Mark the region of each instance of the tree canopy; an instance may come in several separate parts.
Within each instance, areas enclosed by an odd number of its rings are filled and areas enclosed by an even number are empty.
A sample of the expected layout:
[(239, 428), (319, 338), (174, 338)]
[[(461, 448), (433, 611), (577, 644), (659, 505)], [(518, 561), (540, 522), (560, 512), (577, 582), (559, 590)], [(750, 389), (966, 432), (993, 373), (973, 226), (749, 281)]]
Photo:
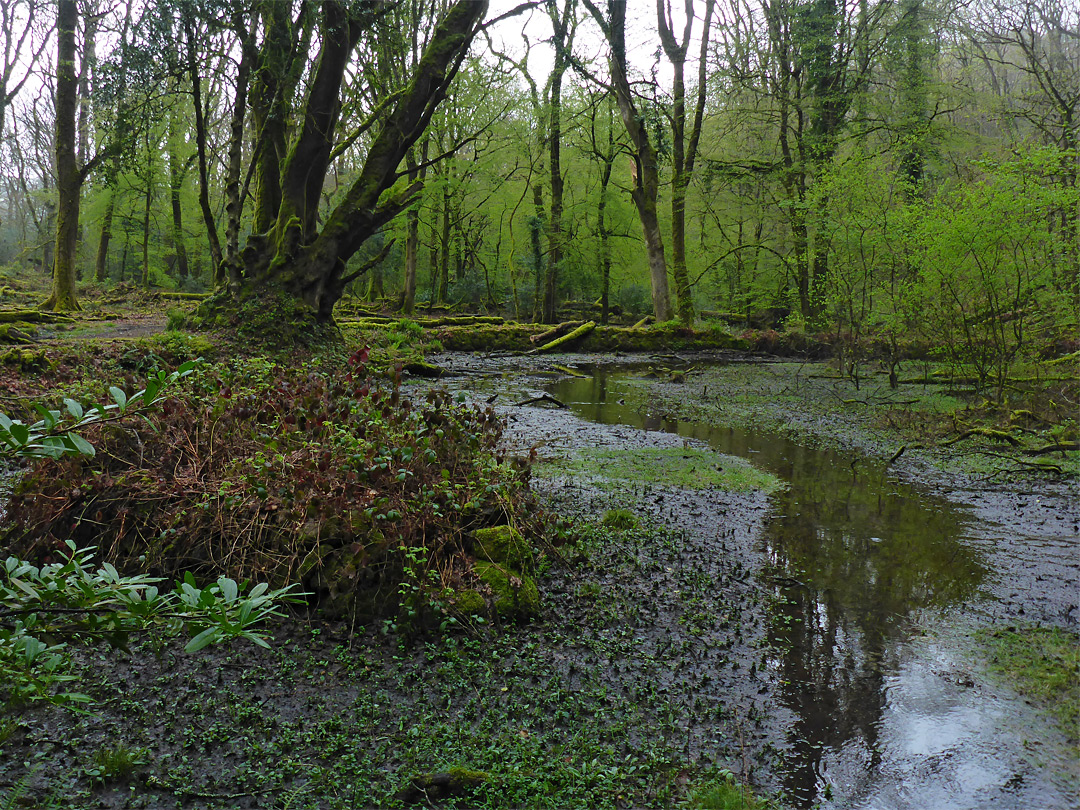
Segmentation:
[[(981, 0), (973, 4), (821, 0), (658, 3), (645, 11), (614, 0), (543, 0), (489, 12), (486, 2), (187, 0), (144, 6), (95, 0), (23, 0), (5, 8), (0, 99), (3, 127), (0, 264), (32, 265), (55, 278), (50, 307), (74, 308), (80, 279), (212, 292), (215, 307), (288, 300), (302, 318), (327, 323), (342, 296), (385, 297), (388, 309), (460, 305), (553, 322), (570, 306), (694, 323), (700, 312), (745, 323), (795, 323), (845, 334), (945, 334), (931, 313), (955, 323), (967, 316), (943, 291), (965, 287), (981, 304), (974, 321), (1038, 308), (1040, 319), (1074, 327), (1079, 270), (1077, 110), (1080, 99), (1080, 42), (1076, 9), (1032, 0)], [(1024, 246), (1025, 255), (987, 264), (986, 232)], [(970, 226), (947, 214), (958, 200), (986, 200)]]

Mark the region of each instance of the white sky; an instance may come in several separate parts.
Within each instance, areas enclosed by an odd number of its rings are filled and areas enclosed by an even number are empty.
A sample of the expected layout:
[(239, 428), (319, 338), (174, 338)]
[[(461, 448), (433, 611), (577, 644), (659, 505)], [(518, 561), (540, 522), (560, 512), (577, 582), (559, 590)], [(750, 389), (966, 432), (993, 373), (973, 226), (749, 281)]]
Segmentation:
[[(626, 37), (628, 57), (632, 71), (636, 71), (639, 77), (655, 74), (662, 87), (670, 88), (672, 79), (671, 67), (662, 57), (658, 65), (654, 58), (660, 42), (657, 31), (656, 0), (628, 0)], [(538, 85), (542, 86), (553, 64), (553, 50), (544, 41), (551, 37), (551, 23), (543, 9), (537, 9), (501, 23), (491, 30), (492, 40), (518, 59), (524, 51), (520, 36), (523, 29), (531, 43), (530, 66)], [(606, 79), (606, 65), (607, 49), (598, 28), (582, 4), (579, 11), (584, 21), (579, 25), (574, 51), (583, 60), (594, 60), (599, 74)], [(689, 49), (686, 73), (688, 78), (695, 74), (704, 2), (699, 1), (694, 4), (698, 17), (693, 30), (693, 40)], [(520, 0), (491, 0), (488, 20), (493, 19), (517, 6)], [(684, 0), (672, 0), (675, 31), (677, 39), (682, 35)], [(596, 0), (601, 10), (606, 10), (606, 0)], [(485, 48), (482, 38), (473, 47)]]

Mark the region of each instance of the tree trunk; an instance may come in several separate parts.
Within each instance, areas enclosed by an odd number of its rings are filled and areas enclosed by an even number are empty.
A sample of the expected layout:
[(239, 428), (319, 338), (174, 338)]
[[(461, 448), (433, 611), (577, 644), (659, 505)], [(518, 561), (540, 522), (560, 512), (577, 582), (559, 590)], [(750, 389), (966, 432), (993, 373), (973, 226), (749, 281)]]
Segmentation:
[[(416, 282), (419, 248), (419, 211), (417, 205), (413, 205), (406, 212), (406, 237), (404, 263), (404, 286), (402, 302), (402, 313), (410, 318), (413, 314), (415, 305)], [(410, 183), (422, 178), (426, 171), (426, 166), (418, 173), (413, 151), (410, 151), (406, 157)], [(422, 161), (426, 161), (427, 149), (427, 141), (425, 141), (422, 151)]]
[(608, 229), (606, 216), (607, 192), (613, 167), (614, 151), (609, 153), (611, 159), (604, 163), (601, 174), (600, 194), (597, 211), (597, 227), (600, 238), (600, 254), (599, 258), (601, 275), (601, 324), (608, 324), (610, 305), (610, 284), (611, 262), (610, 234)]
[(686, 326), (693, 326), (695, 311), (686, 260), (685, 233), (685, 214), (687, 190), (693, 170), (701, 127), (705, 101), (706, 59), (714, 0), (707, 0), (701, 46), (698, 89), (694, 121), (688, 148), (686, 143), (685, 64), (694, 18), (694, 0), (685, 0), (685, 24), (681, 40), (675, 40), (669, 0), (657, 0), (658, 27), (662, 46), (673, 68), (672, 153), (673, 168), (672, 189), (672, 273), (675, 284), (679, 318)]
[(172, 219), (171, 235), (173, 248), (176, 258), (177, 278), (182, 281), (188, 277), (189, 270), (183, 226), (181, 199), (181, 191), (184, 175), (182, 162), (176, 152), (176, 139), (180, 137), (176, 129), (176, 116), (170, 113), (170, 122), (174, 131), (170, 135), (169, 153), (170, 189), (170, 199)]
[(553, 30), (552, 43), (555, 53), (555, 60), (549, 79), (549, 122), (548, 129), (549, 165), (551, 189), (551, 205), (548, 226), (548, 258), (544, 282), (542, 320), (546, 323), (555, 323), (556, 317), (559, 275), (563, 270), (564, 254), (563, 237), (564, 180), (561, 168), (561, 94), (563, 77), (569, 61), (569, 53), (573, 46), (575, 5), (574, 0), (564, 0), (562, 11), (558, 11), (554, 4), (549, 4), (547, 9)]
[(150, 153), (148, 148), (147, 183), (144, 198), (144, 214), (142, 227), (143, 233), (141, 282), (143, 287), (149, 288), (150, 281), (149, 249), (151, 216), (153, 197), (153, 181), (152, 162), (149, 158)]
[(240, 184), (244, 132), (251, 68), (256, 56), (253, 52), (256, 20), (251, 20), (251, 27), (246, 29), (242, 19), (236, 21), (234, 28), (241, 39), (241, 58), (237, 68), (236, 89), (230, 120), (230, 136), (228, 150), (228, 165), (224, 186), (226, 201), (226, 229), (225, 263), (214, 263), (213, 282), (216, 287), (229, 281), (228, 266), (239, 266), (239, 237), (243, 206)]
[(639, 214), (647, 252), (654, 311), (657, 321), (666, 321), (672, 318), (664, 243), (658, 220), (657, 209), (659, 186), (659, 167), (656, 152), (650, 140), (645, 121), (636, 108), (627, 73), (625, 41), (625, 22), (626, 4), (617, 0), (609, 0), (608, 6), (610, 18), (606, 20), (592, 0), (585, 0), (585, 4), (606, 34), (611, 52), (609, 60), (610, 74), (622, 120), (634, 149), (633, 187), (631, 195)]
[(196, 55), (194, 24), (186, 14), (184, 18), (185, 36), (187, 43), (187, 64), (192, 90), (196, 144), (199, 173), (199, 204), (207, 234), (212, 266), (215, 268), (215, 282), (218, 277), (218, 269), (222, 264), (222, 253), (215, 220), (209, 198), (209, 175), (207, 149), (207, 135), (202, 96), (201, 80)]
[(440, 211), (441, 217), (438, 254), (439, 258), (436, 303), (441, 304), (447, 303), (450, 256), (450, 237), (451, 207), (450, 178), (449, 167), (444, 167), (443, 178), (442, 198)]
[(100, 283), (107, 280), (108, 249), (111, 238), (116, 194), (115, 190), (110, 190), (108, 200), (102, 222), (95, 263), (95, 280)]
[(71, 311), (80, 309), (75, 293), (75, 269), (79, 224), (81, 188), (84, 178), (77, 165), (76, 148), (76, 121), (78, 82), (75, 63), (78, 14), (77, 0), (57, 0), (57, 35), (58, 47), (55, 98), (55, 148), (58, 196), (52, 294), (41, 308), (56, 311)]

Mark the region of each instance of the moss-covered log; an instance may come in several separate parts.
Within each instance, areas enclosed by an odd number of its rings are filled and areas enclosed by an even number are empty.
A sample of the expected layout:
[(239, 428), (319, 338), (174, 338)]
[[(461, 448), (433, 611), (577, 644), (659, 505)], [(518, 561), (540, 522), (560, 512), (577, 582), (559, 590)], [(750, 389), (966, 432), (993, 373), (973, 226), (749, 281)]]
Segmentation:
[(543, 332), (530, 337), (530, 341), (536, 344), (544, 344), (563, 336), (575, 329), (583, 325), (586, 321), (580, 320), (568, 321), (559, 324), (554, 327)]
[(169, 300), (194, 301), (202, 301), (208, 298), (210, 294), (206, 293), (176, 292), (169, 291), (157, 293), (161, 298)]
[(0, 323), (72, 323), (74, 319), (56, 313), (38, 310), (0, 310)]
[(540, 354), (548, 353), (569, 347), (582, 339), (595, 329), (597, 325), (595, 321), (588, 321), (565, 335), (557, 338), (537, 348), (535, 351)]
[[(734, 337), (722, 331), (709, 329), (697, 331), (680, 327), (667, 326), (641, 329), (598, 326), (580, 340), (576, 347), (579, 351), (594, 352), (639, 352), (713, 350), (749, 350), (749, 341)], [(528, 353), (532, 348), (531, 337), (546, 330), (545, 326), (534, 324), (508, 323), (500, 326), (454, 327), (442, 327), (434, 334), (445, 350), (486, 352), (501, 351)]]

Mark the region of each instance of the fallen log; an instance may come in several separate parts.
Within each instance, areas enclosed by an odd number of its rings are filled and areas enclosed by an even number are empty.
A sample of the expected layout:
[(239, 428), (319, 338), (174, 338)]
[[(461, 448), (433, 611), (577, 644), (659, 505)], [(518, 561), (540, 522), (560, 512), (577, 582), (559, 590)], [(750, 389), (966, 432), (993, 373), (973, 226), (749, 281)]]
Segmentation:
[(566, 366), (558, 364), (555, 364), (551, 367), (555, 370), (576, 378), (588, 378), (588, 375)]
[(1056, 452), (1067, 452), (1080, 450), (1080, 443), (1075, 441), (1071, 442), (1058, 442), (1046, 445), (1042, 447), (1024, 450), (1024, 454), (1030, 456), (1038, 456)]
[(37, 310), (0, 310), (0, 323), (72, 323), (74, 319), (59, 314)]
[(1003, 441), (1008, 443), (1013, 446), (1020, 446), (1020, 441), (1006, 432), (989, 428), (973, 428), (963, 432), (958, 436), (940, 445), (942, 447), (947, 447), (965, 439), (975, 436), (979, 436), (996, 441)]
[(575, 329), (569, 333), (535, 349), (534, 351), (541, 354), (551, 352), (575, 342), (583, 338), (595, 329), (596, 325), (595, 321), (588, 321)]
[(201, 301), (209, 297), (209, 293), (179, 292), (162, 292), (158, 293), (161, 298), (171, 300), (178, 300)]
[(577, 320), (579, 321), (569, 321), (561, 323), (547, 331), (530, 336), (529, 341), (535, 344), (544, 344), (562, 336), (583, 325), (585, 321)]
[(443, 375), (444, 369), (436, 365), (420, 361), (414, 361), (403, 365), (402, 370), (410, 375), (415, 376), (433, 379), (437, 379)]

